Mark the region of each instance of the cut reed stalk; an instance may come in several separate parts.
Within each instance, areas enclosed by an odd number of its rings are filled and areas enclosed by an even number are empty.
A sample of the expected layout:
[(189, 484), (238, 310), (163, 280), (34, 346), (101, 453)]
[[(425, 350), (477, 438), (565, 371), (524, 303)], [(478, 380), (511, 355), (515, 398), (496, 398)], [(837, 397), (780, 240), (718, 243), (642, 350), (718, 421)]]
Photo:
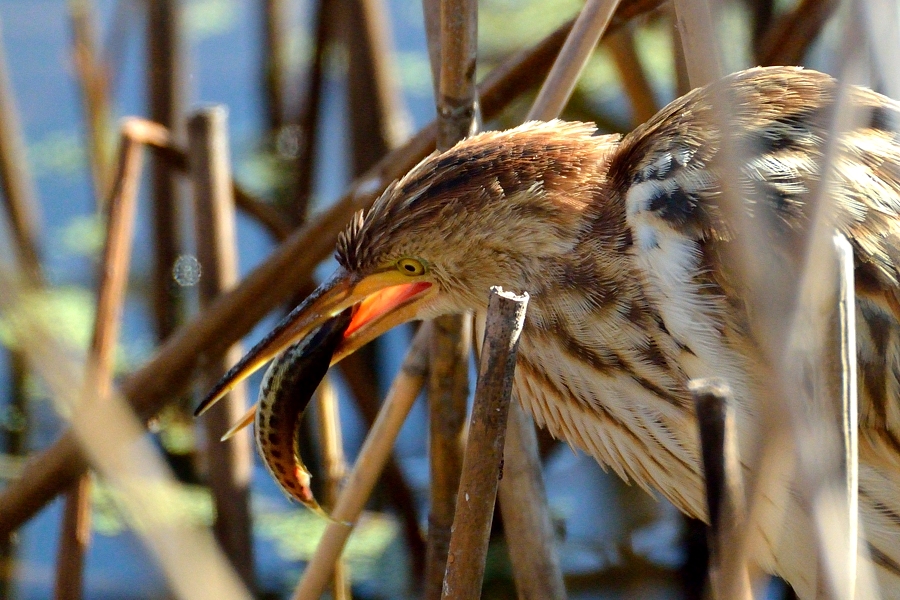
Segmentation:
[[(554, 538), (533, 423), (519, 408), (514, 406), (507, 445), (507, 459), (512, 470), (512, 477), (500, 483), (500, 499), (509, 551), (517, 588), (521, 596), (529, 598), (566, 598), (566, 592)], [(609, 23), (618, 2), (589, 2), (581, 12), (529, 112), (527, 119), (550, 119), (557, 118), (569, 100), (579, 76), (586, 65)]]
[(528, 294), (520, 295), (494, 287), (491, 291), (485, 323), (485, 336), (479, 364), (479, 372), (456, 505), (456, 510), (441, 597), (447, 599), (477, 600), (480, 596), (499, 480), (501, 476), (508, 415), (519, 339), (524, 323), (528, 300)]

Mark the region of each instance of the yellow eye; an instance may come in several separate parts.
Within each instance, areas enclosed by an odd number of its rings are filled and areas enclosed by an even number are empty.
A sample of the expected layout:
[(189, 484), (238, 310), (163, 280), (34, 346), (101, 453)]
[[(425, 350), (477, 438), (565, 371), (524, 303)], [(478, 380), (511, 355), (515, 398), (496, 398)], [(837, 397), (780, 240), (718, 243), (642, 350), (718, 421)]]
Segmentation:
[(396, 266), (399, 271), (410, 276), (415, 276), (423, 274), (425, 271), (425, 265), (419, 260), (411, 258), (401, 258), (396, 262)]

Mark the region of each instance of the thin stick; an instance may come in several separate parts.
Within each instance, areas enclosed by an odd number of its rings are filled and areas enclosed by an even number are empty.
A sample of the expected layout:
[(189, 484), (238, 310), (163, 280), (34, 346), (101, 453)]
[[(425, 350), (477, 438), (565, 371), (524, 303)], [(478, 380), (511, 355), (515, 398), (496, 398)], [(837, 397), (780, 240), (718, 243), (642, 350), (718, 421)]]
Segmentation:
[[(4, 48), (0, 42), (0, 184), (4, 206), (13, 242), (13, 250), (21, 280), (38, 289), (44, 284), (39, 248), (40, 226), (37, 205), (27, 164), (25, 147), (8, 72)], [(10, 382), (12, 392), (8, 410), (19, 410), (26, 422), (20, 431), (7, 431), (5, 450), (10, 455), (24, 454), (27, 434), (26, 398), (24, 388), (29, 366), (25, 356), (19, 349), (10, 348), (8, 352), (10, 367)], [(0, 534), (0, 597), (4, 597), (13, 584), (15, 564), (14, 556), (17, 539), (5, 532)]]
[[(441, 598), (463, 461), (465, 428), (468, 393), (468, 359), (471, 342), (471, 319), (466, 315), (446, 315), (434, 320), (429, 351), (430, 357), (428, 388), (429, 420), (429, 462), (430, 468), (429, 509), (424, 590), (423, 595), (428, 600)], [(435, 100), (438, 117), (437, 149), (445, 151), (464, 138), (475, 133), (478, 127), (475, 78), (475, 66), (477, 54), (477, 2), (473, 0), (442, 0), (439, 4), (439, 37), (428, 41), (430, 48), (440, 48), (440, 61), (432, 76), (437, 92)]]
[[(293, 230), (292, 225), (278, 209), (262, 200), (255, 197), (236, 182), (232, 181), (232, 192), (236, 206), (246, 214), (256, 219), (276, 240), (281, 241), (288, 237)], [(167, 132), (165, 139), (156, 140), (160, 143), (148, 140), (149, 147), (153, 154), (164, 160), (172, 167), (186, 173), (190, 167), (187, 152), (173, 142)]]
[[(300, 283), (307, 279), (310, 269), (332, 250), (337, 236), (353, 213), (370, 205), (390, 180), (406, 172), (433, 147), (437, 127), (431, 124), (400, 148), (387, 156), (354, 183), (349, 193), (313, 222), (297, 231), (232, 291), (221, 298), (196, 319), (179, 330), (144, 367), (132, 374), (123, 384), (123, 391), (137, 411), (146, 418), (157, 411), (186, 385), (200, 355), (221, 352), (247, 332), (269, 311), (292, 295)], [(19, 478), (0, 491), (0, 534), (9, 532), (23, 523), (84, 471), (86, 462), (71, 431), (66, 431), (55, 443), (29, 461)], [(514, 98), (541, 77), (561, 46), (571, 25), (566, 23), (532, 49), (518, 53), (496, 68), (479, 87), (482, 109), (486, 119), (492, 118)], [(659, 5), (661, 0), (632, 0), (618, 12), (613, 24), (623, 24), (627, 19)]]
[(371, 72), (373, 97), (369, 101), (374, 101), (373, 108), (377, 111), (381, 134), (390, 149), (396, 147), (408, 138), (410, 133), (410, 121), (406, 111), (401, 90), (398, 84), (399, 78), (390, 23), (388, 6), (385, 0), (359, 0), (357, 4), (362, 27), (369, 51), (368, 62), (371, 66)]
[(624, 88), (631, 104), (633, 121), (636, 124), (644, 123), (657, 113), (658, 108), (654, 94), (636, 50), (634, 35), (631, 27), (624, 27), (614, 35), (608, 36), (607, 46), (611, 52)]
[(690, 85), (694, 88), (702, 86), (717, 80), (724, 74), (719, 43), (716, 36), (716, 21), (707, 0), (673, 0), (675, 11), (676, 25), (683, 47)]
[[(181, 249), (179, 198), (180, 192), (173, 170), (162, 161), (152, 160), (151, 165), (151, 199), (153, 226), (154, 262), (152, 293), (152, 302), (156, 335), (159, 342), (167, 339), (175, 330), (181, 318), (176, 285), (172, 277), (172, 271)], [(180, 0), (156, 0), (147, 4), (147, 43), (149, 112), (151, 120), (166, 127), (172, 132), (178, 132), (182, 124), (181, 73), (182, 65), (180, 43), (182, 36)]]
[[(17, 426), (8, 428), (4, 436), (3, 451), (7, 464), (12, 465), (23, 462), (28, 452), (26, 443), (29, 438), (30, 417), (26, 385), (30, 369), (24, 352), (20, 349), (7, 349), (9, 377), (9, 396), (7, 411), (18, 419)], [(16, 569), (19, 564), (15, 559), (18, 537), (14, 535), (0, 536), (0, 598), (12, 597), (12, 591), (16, 586)]]
[(689, 387), (694, 401), (699, 427), (709, 520), (709, 539), (712, 586), (717, 600), (751, 600), (752, 596), (748, 572), (745, 564), (740, 560), (741, 554), (729, 551), (735, 544), (739, 530), (745, 526), (744, 499), (734, 408), (734, 400), (726, 381), (715, 379), (703, 379), (690, 382)]
[(93, 466), (113, 490), (112, 497), (119, 512), (144, 543), (163, 572), (176, 597), (191, 600), (214, 598), (225, 600), (250, 600), (250, 596), (217, 548), (212, 537), (205, 528), (199, 527), (184, 507), (172, 502), (173, 495), (181, 492), (181, 485), (173, 479), (171, 472), (123, 397), (111, 389), (103, 402), (84, 402), (83, 388), (76, 383), (85, 379), (83, 371), (71, 356), (71, 350), (58, 343), (43, 312), (33, 310), (33, 295), (27, 293), (10, 274), (0, 268), (0, 310), (9, 321), (37, 374), (46, 385), (55, 401), (70, 409), (72, 429)]
[(849, 590), (848, 598), (852, 598), (856, 592), (856, 583), (859, 546), (859, 464), (858, 460), (859, 448), (857, 368), (857, 348), (855, 287), (854, 276), (854, 253), (849, 241), (842, 235), (837, 234), (834, 241), (837, 261), (838, 289), (838, 309), (837, 344), (840, 349), (841, 379), (840, 399), (841, 441), (843, 455), (839, 470), (843, 471), (846, 478), (846, 551), (843, 567)]
[[(137, 194), (142, 168), (141, 145), (124, 133), (121, 137), (119, 166), (108, 207), (106, 240), (100, 265), (96, 315), (92, 340), (87, 359), (83, 404), (74, 408), (81, 411), (89, 403), (105, 403), (112, 386), (114, 355), (124, 302), (129, 270), (137, 201)], [(76, 600), (81, 598), (84, 555), (90, 542), (90, 515), (91, 489), (90, 474), (85, 474), (67, 494), (58, 560), (55, 596), (58, 600)]]
[(397, 71), (393, 40), (384, 0), (365, 0), (358, 2), (349, 2), (347, 8), (350, 33), (346, 42), (349, 48), (348, 82), (349, 102), (351, 116), (352, 170), (354, 175), (362, 173), (388, 152), (408, 138), (409, 132), (407, 111), (397, 83)]
[(337, 11), (327, 9), (327, 0), (318, 0), (315, 4), (316, 15), (315, 40), (312, 63), (307, 78), (306, 91), (297, 121), (300, 128), (299, 148), (297, 154), (297, 178), (294, 192), (295, 196), (292, 204), (293, 216), (297, 223), (304, 223), (313, 186), (313, 171), (316, 160), (316, 145), (324, 79), (326, 50), (334, 34), (334, 22)]
[(441, 35), (440, 0), (422, 0), (423, 13), (426, 36), (426, 40), (431, 68), (435, 103), (439, 97), (440, 91), (441, 45)]
[(676, 96), (680, 97), (686, 94), (691, 90), (684, 47), (681, 37), (681, 31), (678, 25), (674, 5), (670, 2), (666, 8), (666, 16), (671, 19), (672, 43), (672, 49), (675, 72)]
[(620, 0), (588, 0), (578, 17), (569, 36), (554, 64), (553, 68), (527, 116), (526, 120), (549, 120), (559, 115), (571, 96), (578, 78), (611, 20)]
[[(406, 108), (398, 89), (395, 64), (396, 58), (387, 13), (380, 0), (370, 0), (363, 2), (342, 2), (340, 11), (347, 24), (343, 42), (348, 48), (349, 60), (347, 78), (347, 87), (350, 118), (351, 172), (354, 177), (366, 171), (408, 135)], [(393, 455), (383, 473), (383, 488), (401, 520), (415, 579), (420, 580), (425, 568), (425, 545), (412, 492)], [(381, 400), (375, 366), (376, 345), (369, 345), (341, 361), (340, 367), (369, 426), (373, 425)]]
[(108, 140), (110, 129), (110, 114), (107, 67), (96, 47), (96, 10), (91, 0), (69, 0), (68, 4), (73, 35), (73, 56), (82, 98), (83, 111), (87, 132), (87, 144), (95, 195), (99, 209), (101, 202), (105, 199), (109, 183), (110, 150)]
[(503, 475), (499, 485), (499, 500), (517, 592), (520, 598), (538, 598), (548, 600), (561, 600), (567, 597), (558, 556), (554, 531), (547, 503), (536, 434), (533, 423), (516, 401), (510, 407), (503, 467)]
[(458, 491), (463, 463), (467, 404), (469, 390), (468, 357), (471, 344), (471, 318), (455, 317), (434, 319), (429, 352), (430, 361), (428, 387), (429, 424), (430, 502), (429, 507), (425, 583), (425, 598), (440, 598), (449, 549)]
[(284, 107), (285, 102), (286, 44), (285, 4), (284, 0), (265, 0), (262, 4), (263, 56), (263, 84), (266, 118), (267, 124), (270, 131), (277, 131), (283, 124), (284, 117), (286, 113)]
[[(729, 551), (747, 559), (751, 537), (764, 522), (761, 517), (768, 504), (769, 485), (780, 485), (785, 463), (796, 464), (794, 492), (798, 494), (811, 520), (817, 563), (817, 597), (846, 598), (853, 594), (855, 573), (846, 573), (853, 560), (845, 560), (844, 548), (832, 551), (848, 539), (845, 528), (847, 480), (839, 468), (847, 455), (840, 443), (846, 417), (838, 414), (845, 383), (836, 381), (830, 373), (823, 374), (822, 364), (840, 364), (842, 351), (830, 337), (836, 303), (834, 252), (830, 242), (834, 230), (833, 201), (828, 197), (834, 162), (839, 157), (841, 135), (851, 127), (848, 78), (841, 77), (834, 93), (830, 127), (822, 151), (821, 177), (805, 202), (807, 226), (795, 232), (789, 243), (791, 256), (800, 256), (796, 261), (781, 261), (777, 270), (771, 268), (774, 249), (759, 243), (771, 237), (760, 233), (760, 221), (748, 218), (737, 188), (741, 149), (731, 135), (729, 100), (723, 88), (712, 88), (718, 94), (715, 117), (722, 135), (718, 159), (723, 173), (722, 213), (736, 234), (725, 259), (739, 289), (746, 290), (744, 299), (752, 316), (750, 327), (771, 377), (763, 378), (760, 413), (766, 437), (754, 440), (747, 456), (749, 498), (747, 528), (741, 529)], [(843, 71), (858, 58), (858, 22), (851, 20), (841, 60)], [(822, 524), (840, 514), (833, 527), (826, 528)], [(766, 311), (752, 310), (765, 305)]]
[(42, 279), (40, 259), (38, 249), (39, 230), (36, 200), (26, 158), (26, 149), (9, 77), (5, 52), (0, 43), (0, 182), (3, 200), (8, 214), (20, 268), (27, 278), (37, 283)]
[[(391, 455), (382, 475), (383, 488), (400, 518), (415, 580), (420, 582), (424, 576), (425, 568), (426, 544), (420, 525), (416, 499), (404, 473), (398, 463), (396, 455)], [(381, 398), (372, 366), (364, 363), (352, 369), (347, 368), (348, 364), (356, 359), (358, 352), (345, 357), (339, 364), (343, 377), (351, 391), (365, 423), (366, 430), (370, 429), (374, 423), (381, 403)]]
[(839, 4), (838, 0), (803, 0), (796, 8), (776, 22), (760, 41), (757, 63), (761, 65), (787, 65), (800, 64), (807, 50), (816, 39), (824, 26)]
[(441, 0), (441, 65), (437, 103), (438, 115), (438, 148), (444, 150), (472, 133), (476, 124), (475, 102), (476, 92), (474, 77), (477, 51), (477, 0)]
[(393, 382), (377, 418), (360, 451), (357, 461), (331, 514), (335, 522), (329, 523), (316, 550), (292, 596), (293, 600), (315, 600), (320, 596), (327, 585), (335, 564), (390, 454), (397, 435), (424, 383), (427, 369), (427, 346), (430, 324), (425, 324), (418, 331), (412, 342), (397, 376)]
[(486, 319), (484, 346), (482, 350), (474, 403), (457, 502), (457, 506), (443, 586), (442, 599), (480, 599), (490, 531), (503, 459), (507, 417), (512, 389), (519, 338), (523, 327), (528, 301), (528, 293), (521, 296), (493, 287), (491, 292)]
[[(317, 413), (322, 450), (323, 465), (326, 477), (324, 503), (328, 510), (332, 509), (337, 501), (347, 469), (342, 442), (338, 398), (330, 379), (325, 378), (318, 388), (318, 409)], [(338, 558), (334, 567), (333, 582), (333, 596), (335, 600), (348, 600), (351, 596), (349, 575), (343, 560)]]
[[(236, 285), (238, 278), (237, 251), (228, 141), (226, 108), (219, 106), (202, 109), (192, 114), (188, 120), (191, 174), (193, 183), (197, 256), (203, 271), (199, 283), (199, 302), (201, 311), (221, 294)], [(248, 435), (236, 435), (223, 442), (218, 440), (247, 409), (246, 385), (238, 385), (211, 411), (207, 420), (209, 480), (215, 506), (214, 531), (226, 555), (249, 589), (254, 589), (254, 569), (249, 487), (252, 465), (251, 450)], [(205, 362), (202, 380), (205, 388), (213, 384), (244, 354), (240, 344), (234, 344), (222, 358)]]

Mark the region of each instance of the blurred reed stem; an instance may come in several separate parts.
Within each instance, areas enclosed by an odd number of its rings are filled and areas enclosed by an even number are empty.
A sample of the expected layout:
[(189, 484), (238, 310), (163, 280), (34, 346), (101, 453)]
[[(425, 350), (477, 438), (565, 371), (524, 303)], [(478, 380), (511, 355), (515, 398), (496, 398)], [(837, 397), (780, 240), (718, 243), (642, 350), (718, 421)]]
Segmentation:
[[(563, 599), (566, 595), (543, 479), (533, 423), (518, 406), (513, 406), (505, 451), (511, 474), (500, 483), (500, 499), (508, 546), (518, 593), (523, 597), (532, 598)], [(526, 118), (548, 120), (558, 117), (569, 100), (579, 77), (607, 28), (617, 6), (618, 1), (600, 0), (586, 3), (575, 22)]]
[[(343, 450), (340, 418), (337, 392), (327, 376), (320, 385), (317, 391), (318, 402), (316, 411), (323, 464), (326, 477), (324, 504), (326, 510), (332, 510), (338, 500), (343, 481), (346, 474), (347, 466)], [(343, 560), (338, 558), (334, 567), (332, 590), (334, 600), (349, 600), (351, 596), (349, 573)]]
[[(188, 120), (189, 161), (194, 193), (194, 219), (198, 261), (203, 271), (199, 283), (199, 304), (201, 311), (211, 304), (217, 297), (235, 286), (238, 280), (238, 258), (227, 124), (227, 110), (220, 105), (195, 111)], [(247, 391), (245, 383), (234, 387), (209, 413), (207, 420), (207, 442), (206, 447), (209, 482), (215, 507), (214, 531), (221, 547), (248, 589), (253, 590), (255, 586), (250, 499), (252, 452), (246, 432), (235, 435), (225, 441), (219, 440), (247, 410)], [(204, 388), (212, 387), (243, 355), (243, 347), (235, 342), (223, 356), (205, 362), (201, 381)]]
[(19, 269), (28, 281), (38, 286), (43, 279), (39, 250), (40, 227), (37, 202), (27, 161), (27, 155), (25, 142), (10, 80), (4, 46), (0, 43), (0, 184), (3, 200), (8, 217)]
[[(279, 210), (261, 199), (256, 198), (236, 182), (232, 181), (232, 193), (236, 207), (255, 220), (277, 241), (283, 241), (293, 230), (292, 226)], [(189, 161), (186, 150), (175, 145), (168, 133), (161, 144), (154, 144), (152, 141), (148, 142), (150, 151), (157, 157), (167, 162), (173, 168), (182, 173), (187, 173), (189, 166)]]
[(410, 133), (410, 121), (403, 98), (388, 8), (385, 0), (355, 0), (348, 3), (351, 37), (346, 40), (349, 50), (348, 86), (350, 93), (349, 104), (352, 136), (361, 140), (378, 141), (378, 146), (368, 147), (361, 143), (353, 143), (352, 170), (356, 175), (368, 168), (389, 150), (396, 148), (408, 138)]
[(608, 36), (607, 46), (611, 53), (624, 89), (630, 103), (632, 111), (632, 122), (634, 126), (640, 125), (654, 116), (659, 111), (653, 91), (637, 52), (633, 30), (629, 27), (623, 27), (613, 35)]
[(801, 0), (799, 4), (790, 12), (774, 22), (766, 33), (759, 39), (756, 57), (758, 65), (799, 65), (806, 53), (840, 3), (836, 0)]
[(708, 0), (673, 0), (676, 25), (682, 46), (690, 87), (697, 88), (717, 80), (724, 75), (720, 47), (717, 38), (717, 20), (713, 14), (713, 8)]
[(571, 97), (579, 76), (608, 26), (619, 4), (619, 0), (588, 0), (580, 13), (555, 62), (529, 112), (525, 120), (548, 120), (557, 118)]
[[(174, 170), (165, 162), (154, 157), (151, 163), (151, 185), (150, 190), (153, 226), (153, 240), (155, 260), (151, 288), (154, 323), (157, 340), (161, 342), (169, 338), (180, 322), (182, 309), (177, 287), (172, 276), (172, 269), (184, 245), (180, 233), (180, 191)], [(150, 120), (163, 125), (176, 139), (182, 130), (183, 100), (183, 54), (180, 44), (184, 34), (182, 23), (182, 0), (155, 0), (146, 4), (147, 16), (147, 90)]]
[(72, 35), (72, 57), (81, 93), (83, 114), (86, 127), (86, 142), (96, 201), (99, 210), (107, 197), (109, 182), (112, 150), (109, 143), (111, 111), (109, 98), (107, 65), (103, 61), (103, 56), (97, 51), (96, 8), (91, 0), (69, 0), (68, 4)]
[[(140, 143), (124, 131), (120, 138), (120, 151), (118, 165), (106, 210), (106, 237), (98, 272), (95, 321), (91, 343), (86, 358), (84, 383), (80, 403), (73, 407), (73, 412), (83, 410), (90, 404), (107, 404), (113, 382), (115, 351), (126, 294), (137, 205), (137, 195), (142, 169), (142, 149)], [(84, 560), (90, 542), (91, 520), (91, 474), (83, 474), (67, 492), (57, 565), (55, 596), (56, 600), (77, 600), (82, 597)]]
[(265, 118), (269, 132), (276, 133), (283, 127), (286, 113), (285, 105), (287, 65), (288, 61), (286, 56), (287, 44), (286, 34), (288, 26), (286, 20), (286, 0), (262, 0), (263, 61), (262, 70), (263, 77), (262, 86)]
[[(297, 126), (296, 180), (290, 209), (291, 215), (297, 224), (304, 224), (308, 214), (308, 207), (312, 197), (315, 169), (317, 161), (317, 143), (328, 46), (332, 44), (340, 11), (334, 9), (335, 3), (328, 4), (326, 0), (318, 0), (314, 3), (316, 19), (312, 60), (307, 73), (305, 90), (296, 122)], [(331, 6), (332, 10), (326, 10), (326, 6)]]
[[(462, 468), (468, 392), (468, 359), (472, 337), (471, 317), (464, 315), (449, 315), (434, 319), (429, 349), (428, 403), (429, 407), (429, 462), (430, 466), (429, 509), (424, 589), (424, 597), (428, 600), (436, 600), (441, 597)], [(439, 31), (439, 40), (429, 40), (429, 47), (439, 46), (439, 70), (433, 73), (434, 87), (439, 91), (435, 100), (438, 117), (437, 150), (445, 151), (461, 140), (477, 131), (477, 94), (475, 80), (477, 49), (477, 2), (473, 0), (441, 0), (438, 12), (425, 13), (432, 18), (439, 17), (439, 27), (426, 26), (426, 31)]]
[[(388, 18), (388, 11), (382, 0), (350, 1), (341, 2), (344, 23), (342, 41), (348, 51), (349, 62), (347, 72), (348, 116), (350, 140), (350, 172), (355, 179), (407, 138), (407, 111), (399, 86), (393, 37)], [(425, 547), (419, 525), (418, 513), (413, 495), (405, 476), (392, 454), (384, 474), (384, 492), (402, 520), (404, 534), (410, 555), (414, 577), (421, 578), (425, 567)], [(357, 403), (370, 428), (374, 422), (380, 400), (376, 357), (381, 341), (375, 341), (341, 361), (340, 366), (345, 378), (349, 382)]]
[[(27, 162), (26, 147), (9, 75), (4, 45), (0, 42), (0, 188), (17, 267), (21, 280), (36, 289), (44, 285), (43, 271), (40, 259), (40, 221), (37, 203)], [(26, 387), (30, 370), (28, 360), (19, 348), (7, 348), (10, 390), (4, 439), (4, 452), (12, 456), (21, 456), (27, 453), (27, 440), (30, 423)], [(9, 597), (14, 579), (16, 539), (8, 532), (0, 534), (0, 597)]]
[(534, 423), (515, 400), (510, 407), (504, 453), (503, 473), (498, 492), (504, 529), (517, 592), (520, 598), (540, 598), (546, 600), (564, 600), (567, 596), (557, 549), (557, 542), (548, 504)]

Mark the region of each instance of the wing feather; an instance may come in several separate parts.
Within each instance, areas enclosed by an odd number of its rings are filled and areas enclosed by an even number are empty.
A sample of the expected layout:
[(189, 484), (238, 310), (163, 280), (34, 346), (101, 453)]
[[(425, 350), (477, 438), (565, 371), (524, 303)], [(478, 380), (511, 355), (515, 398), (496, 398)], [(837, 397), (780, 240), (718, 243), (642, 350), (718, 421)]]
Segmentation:
[[(701, 366), (685, 367), (691, 377), (710, 373), (732, 379), (732, 387), (741, 389), (742, 354), (733, 344), (746, 334), (746, 310), (721, 259), (723, 249), (734, 238), (718, 204), (722, 191), (721, 167), (716, 161), (722, 139), (713, 112), (714, 101), (725, 96), (730, 102), (729, 134), (740, 154), (739, 171), (734, 181), (746, 213), (768, 237), (761, 246), (772, 255), (763, 260), (791, 260), (793, 234), (802, 230), (819, 183), (836, 82), (826, 75), (797, 68), (749, 69), (710, 87), (692, 91), (624, 139), (609, 171), (612, 188), (623, 192), (635, 259), (642, 271), (649, 302), (658, 310), (667, 329)], [(842, 136), (828, 193), (836, 200), (836, 226), (850, 241), (854, 250), (857, 305), (861, 452), (864, 519), (876, 530), (868, 537), (879, 567), (900, 576), (900, 544), (899, 523), (900, 505), (890, 490), (900, 487), (900, 218), (900, 104), (869, 90), (855, 88), (851, 94), (856, 126)]]

